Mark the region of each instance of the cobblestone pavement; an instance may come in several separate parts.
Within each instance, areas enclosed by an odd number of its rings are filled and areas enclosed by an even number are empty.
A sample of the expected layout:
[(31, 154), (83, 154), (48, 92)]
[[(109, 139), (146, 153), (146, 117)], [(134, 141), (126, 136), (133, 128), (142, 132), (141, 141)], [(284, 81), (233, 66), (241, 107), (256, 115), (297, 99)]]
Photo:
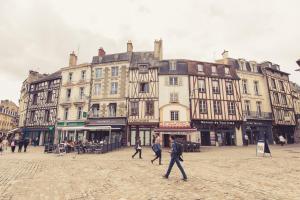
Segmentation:
[(0, 200), (13, 199), (31, 199), (55, 200), (66, 199), (72, 200), (91, 199), (115, 199), (119, 200), (140, 199), (152, 200), (161, 199), (192, 199), (196, 200), (209, 199), (300, 199), (300, 145), (280, 146), (271, 146), (272, 158), (255, 157), (255, 146), (243, 147), (211, 147), (203, 148), (201, 153), (184, 153), (184, 166), (189, 178), (188, 182), (181, 181), (179, 171), (175, 166), (168, 181), (160, 177), (165, 173), (169, 159), (167, 151), (163, 153), (163, 165), (151, 164), (150, 160), (154, 156), (149, 148), (143, 150), (143, 159), (131, 159), (132, 149), (128, 148), (102, 155), (80, 155), (70, 154), (62, 156), (42, 153), (42, 148), (32, 148), (26, 153), (5, 153), (0, 156)]

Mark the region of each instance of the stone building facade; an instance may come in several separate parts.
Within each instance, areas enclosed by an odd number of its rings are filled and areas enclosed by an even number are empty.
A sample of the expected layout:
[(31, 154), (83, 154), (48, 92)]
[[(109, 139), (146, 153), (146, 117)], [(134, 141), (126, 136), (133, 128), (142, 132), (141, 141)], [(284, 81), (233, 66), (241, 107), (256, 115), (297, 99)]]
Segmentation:
[(0, 137), (5, 134), (6, 135), (11, 131), (17, 128), (18, 122), (18, 107), (14, 102), (7, 100), (1, 100), (0, 105)]

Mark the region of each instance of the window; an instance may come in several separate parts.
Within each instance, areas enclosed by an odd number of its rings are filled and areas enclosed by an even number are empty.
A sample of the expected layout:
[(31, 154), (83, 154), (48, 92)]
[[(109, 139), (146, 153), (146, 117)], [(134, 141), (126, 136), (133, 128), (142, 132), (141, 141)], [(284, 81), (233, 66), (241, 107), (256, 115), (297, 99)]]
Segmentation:
[(83, 70), (81, 72), (81, 80), (85, 80), (86, 78), (86, 72), (87, 71)]
[(233, 102), (228, 102), (228, 114), (230, 115), (234, 115), (235, 113), (235, 103)]
[(84, 88), (82, 87), (80, 87), (79, 94), (79, 98), (80, 100), (84, 99)]
[(77, 110), (77, 119), (82, 119), (82, 107), (78, 107)]
[(170, 70), (175, 71), (176, 69), (176, 61), (170, 61)]
[(217, 67), (215, 66), (213, 66), (211, 67), (212, 71), (213, 74), (217, 73)]
[(221, 102), (219, 101), (215, 101), (213, 102), (214, 114), (222, 114), (221, 106)]
[(98, 96), (99, 95), (100, 95), (101, 88), (101, 84), (99, 83), (98, 83), (94, 85), (94, 95)]
[(146, 64), (140, 64), (139, 63), (138, 68), (140, 74), (147, 73), (148, 73), (148, 65)]
[(284, 86), (284, 85), (283, 81), (279, 81), (279, 83), (281, 91), (285, 91)]
[(46, 99), (47, 103), (51, 103), (53, 100), (52, 101), (52, 96), (53, 92), (52, 91), (48, 91), (47, 96), (47, 101)]
[(93, 117), (99, 117), (99, 106), (100, 108), (99, 104), (93, 104), (92, 107), (92, 111)]
[(154, 115), (154, 102), (152, 101), (146, 101), (146, 110), (145, 115), (152, 116)]
[(276, 89), (276, 84), (275, 79), (272, 78), (271, 81), (271, 85), (273, 89)]
[(179, 119), (179, 111), (171, 111), (170, 113), (171, 117), (170, 115), (171, 118), (171, 121), (178, 121)]
[(203, 65), (201, 64), (197, 64), (197, 68), (198, 72), (203, 72), (204, 70)]
[(140, 93), (148, 93), (149, 91), (149, 83), (140, 83)]
[(109, 117), (115, 117), (116, 116), (116, 112), (117, 104), (115, 103), (110, 103), (108, 107), (109, 107)]
[(44, 121), (45, 122), (49, 122), (50, 120), (50, 111), (49, 110), (45, 110)]
[(216, 94), (216, 93), (220, 93), (219, 85), (219, 81), (215, 80), (213, 81), (212, 82), (212, 92)]
[(67, 95), (66, 93), (67, 99), (68, 100), (70, 100), (71, 96), (71, 89), (67, 89)]
[(261, 110), (262, 104), (260, 101), (257, 101), (256, 104), (256, 115), (259, 117), (263, 116), (262, 115), (262, 110), (261, 112), (262, 108)]
[(279, 121), (283, 121), (284, 117), (283, 119), (283, 114), (280, 109), (275, 109), (276, 113), (277, 113), (277, 117)]
[(226, 85), (226, 94), (228, 95), (232, 95), (233, 93), (233, 87), (232, 82), (228, 82), (227, 80)]
[(68, 75), (68, 82), (72, 82), (73, 73), (71, 71)]
[(65, 108), (64, 113), (64, 119), (67, 120), (68, 120), (69, 108)]
[(131, 116), (135, 116), (138, 115), (139, 111), (139, 102), (131, 102)]
[(170, 94), (170, 102), (174, 102), (172, 103), (178, 102), (178, 93), (173, 92), (171, 93)]
[(279, 97), (278, 93), (274, 93), (274, 100), (275, 104), (279, 104)]
[(281, 94), (282, 103), (283, 105), (287, 105), (287, 99), (285, 94)]
[(250, 116), (250, 112), (251, 110), (250, 105), (250, 101), (249, 100), (246, 100), (244, 101), (245, 105), (245, 114), (248, 116)]
[(243, 94), (248, 94), (248, 81), (245, 79), (243, 79), (242, 82)]
[(111, 94), (117, 94), (118, 90), (118, 83), (116, 82), (112, 82), (111, 85)]
[(257, 95), (259, 95), (259, 85), (258, 81), (254, 81), (254, 89), (255, 95), (259, 96)]
[(112, 67), (111, 71), (112, 69), (111, 73), (111, 76), (118, 76), (118, 67)]
[(228, 75), (230, 74), (230, 71), (229, 67), (225, 67), (225, 74)]
[(33, 100), (32, 105), (37, 105), (38, 98), (38, 94), (34, 94), (33, 96)]
[(207, 104), (206, 100), (200, 100), (199, 103), (199, 112), (202, 113), (207, 113)]
[(32, 124), (35, 120), (35, 111), (31, 111), (30, 114), (30, 121)]
[(169, 77), (169, 85), (178, 85), (178, 77)]
[(103, 77), (102, 76), (102, 68), (96, 68), (96, 74), (95, 72), (96, 79)]
[(206, 91), (205, 88), (206, 90), (205, 84), (205, 80), (201, 79), (198, 79), (198, 83), (199, 87), (198, 89), (200, 89), (197, 91), (202, 92), (204, 93)]

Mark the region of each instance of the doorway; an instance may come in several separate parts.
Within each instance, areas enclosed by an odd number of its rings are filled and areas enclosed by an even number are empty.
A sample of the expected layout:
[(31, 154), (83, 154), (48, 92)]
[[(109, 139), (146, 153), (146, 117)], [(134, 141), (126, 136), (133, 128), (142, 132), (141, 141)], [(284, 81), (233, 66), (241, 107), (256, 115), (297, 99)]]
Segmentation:
[(211, 145), (210, 136), (210, 132), (208, 131), (201, 131), (201, 145), (204, 146), (210, 146)]

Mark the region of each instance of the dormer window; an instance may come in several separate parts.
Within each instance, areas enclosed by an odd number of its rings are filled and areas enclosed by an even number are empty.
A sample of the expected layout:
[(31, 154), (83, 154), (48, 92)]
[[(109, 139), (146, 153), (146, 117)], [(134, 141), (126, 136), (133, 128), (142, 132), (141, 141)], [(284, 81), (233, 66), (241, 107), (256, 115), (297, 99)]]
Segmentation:
[(204, 71), (203, 66), (202, 64), (197, 64), (197, 68), (198, 72), (203, 72)]
[(170, 70), (172, 71), (176, 71), (176, 61), (171, 61), (169, 62), (170, 66)]
[(148, 73), (148, 65), (146, 64), (142, 64), (138, 65), (139, 74), (140, 73)]
[(227, 75), (231, 74), (230, 73), (229, 67), (225, 67), (225, 74)]
[(217, 67), (216, 66), (212, 66), (211, 69), (212, 69), (212, 73), (215, 74), (217, 73)]

